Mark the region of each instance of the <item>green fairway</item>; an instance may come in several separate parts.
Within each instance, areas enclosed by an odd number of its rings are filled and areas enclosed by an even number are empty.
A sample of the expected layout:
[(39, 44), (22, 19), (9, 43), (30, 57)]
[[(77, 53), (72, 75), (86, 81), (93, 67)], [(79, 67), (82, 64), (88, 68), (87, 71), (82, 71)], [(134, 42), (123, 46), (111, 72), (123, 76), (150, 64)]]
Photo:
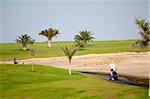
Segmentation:
[[(135, 48), (131, 47), (131, 43), (135, 42), (132, 40), (115, 40), (113, 41), (96, 41), (92, 42), (85, 48), (77, 52), (76, 55), (93, 54), (106, 53), (123, 52), (132, 52), (136, 51), (137, 52), (144, 51), (148, 51), (148, 48)], [(34, 44), (36, 53), (35, 57), (41, 57), (39, 58), (45, 57), (49, 57), (62, 56), (64, 55), (58, 46), (58, 45), (63, 46), (67, 45), (71, 47), (72, 45), (73, 47), (73, 42), (54, 42), (52, 48), (47, 48), (47, 42), (42, 42), (44, 43), (36, 43)], [(0, 60), (12, 60), (15, 56), (18, 59), (25, 59), (30, 58), (29, 52), (21, 50), (21, 46), (17, 45), (19, 44), (11, 43), (6, 43), (4, 44), (0, 44), (1, 47), (0, 52), (1, 57)]]
[(55, 68), (37, 65), (35, 66), (36, 68), (36, 72), (31, 72), (31, 65), (8, 65), (0, 64), (0, 73), (1, 77), (0, 82), (1, 87), (0, 88), (0, 98), (3, 99), (48, 99), (46, 98), (55, 99), (147, 99), (149, 98), (147, 94), (149, 89), (145, 88), (139, 87), (120, 84), (115, 83), (103, 80), (94, 76), (82, 74), (81, 73), (73, 72), (73, 75), (71, 76), (68, 75), (68, 71), (66, 70)]

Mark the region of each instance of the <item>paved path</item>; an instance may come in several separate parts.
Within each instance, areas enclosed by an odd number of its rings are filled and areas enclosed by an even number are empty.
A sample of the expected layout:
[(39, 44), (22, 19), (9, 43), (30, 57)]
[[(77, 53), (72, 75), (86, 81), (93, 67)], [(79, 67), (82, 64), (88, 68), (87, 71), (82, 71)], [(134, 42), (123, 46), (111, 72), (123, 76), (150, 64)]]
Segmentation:
[[(146, 86), (143, 84), (138, 83), (132, 80), (127, 79), (126, 77), (120, 76), (118, 77), (118, 81), (111, 81), (117, 83), (118, 83), (131, 85), (145, 87), (149, 87), (147, 86)], [(110, 76), (111, 78), (110, 74), (103, 73), (89, 72), (80, 72), (82, 73), (94, 75), (103, 79), (110, 81)]]

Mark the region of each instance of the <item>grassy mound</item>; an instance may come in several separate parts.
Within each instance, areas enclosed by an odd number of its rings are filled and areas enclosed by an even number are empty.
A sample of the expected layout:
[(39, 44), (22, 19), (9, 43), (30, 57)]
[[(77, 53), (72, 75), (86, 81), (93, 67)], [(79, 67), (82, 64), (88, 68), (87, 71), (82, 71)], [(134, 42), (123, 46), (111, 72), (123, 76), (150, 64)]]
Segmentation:
[[(112, 41), (96, 41), (92, 42), (85, 48), (77, 52), (76, 55), (94, 54), (105, 53), (125, 52), (132, 52), (137, 51), (135, 52), (147, 51), (150, 49), (146, 48), (135, 48), (131, 47), (131, 43), (136, 42), (133, 40), (116, 40)], [(70, 46), (70, 47), (74, 45), (74, 43), (72, 42), (54, 42), (52, 48), (47, 48), (47, 42), (42, 42), (44, 43), (35, 43), (35, 53), (37, 54), (34, 56), (39, 58), (46, 57), (51, 57), (62, 56), (64, 55), (58, 46), (58, 45), (63, 46)], [(30, 58), (30, 56), (27, 51), (22, 51), (20, 46), (18, 44), (12, 43), (5, 43), (1, 44), (0, 45), (1, 46), (3, 46), (0, 49), (0, 53), (1, 57), (0, 60), (12, 60), (15, 56), (18, 59), (25, 59)]]
[(44, 66), (36, 65), (36, 72), (31, 72), (31, 65), (18, 65), (0, 64), (0, 78), (1, 76), (0, 83), (0, 93), (1, 91), (0, 98), (3, 99), (48, 99), (46, 98), (53, 99), (148, 99), (147, 92), (148, 94), (148, 89), (140, 87), (126, 85), (114, 83), (112, 82), (106, 81), (102, 79), (89, 75), (82, 74), (77, 72), (73, 72), (73, 75), (71, 76), (68, 75), (68, 71), (67, 70), (49, 67)]

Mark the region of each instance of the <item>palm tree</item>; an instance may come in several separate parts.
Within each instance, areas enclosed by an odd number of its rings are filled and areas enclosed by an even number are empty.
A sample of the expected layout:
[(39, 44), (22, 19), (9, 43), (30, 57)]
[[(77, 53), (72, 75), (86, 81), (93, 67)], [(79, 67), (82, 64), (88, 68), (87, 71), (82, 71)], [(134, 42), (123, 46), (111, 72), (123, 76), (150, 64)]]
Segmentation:
[(136, 23), (139, 28), (140, 28), (140, 32), (139, 32), (141, 35), (143, 39), (144, 40), (136, 42), (138, 44), (136, 45), (145, 46), (149, 46), (150, 40), (150, 23), (149, 22), (144, 20), (145, 19), (137, 18), (136, 19)]
[(34, 62), (35, 50), (34, 49), (30, 49), (30, 55), (32, 58), (32, 69), (33, 73), (35, 70), (34, 66)]
[(78, 49), (76, 49), (70, 50), (67, 46), (65, 47), (60, 47), (61, 49), (64, 53), (68, 59), (70, 65), (68, 69), (69, 69), (69, 75), (72, 75), (71, 69), (72, 71), (71, 62), (72, 58), (74, 54), (75, 54)]
[(18, 38), (16, 40), (17, 43), (22, 45), (22, 48), (25, 52), (27, 49), (27, 45), (29, 44), (33, 44), (35, 40), (33, 40), (28, 34), (24, 34), (20, 36), (18, 36)]
[(74, 41), (75, 40), (76, 41), (80, 40), (83, 41), (84, 44), (87, 45), (87, 43), (93, 39), (95, 38), (91, 36), (94, 34), (89, 31), (85, 30), (86, 31), (82, 31), (78, 32), (81, 33), (79, 35), (75, 35)]
[(85, 46), (84, 42), (80, 40), (77, 40), (74, 42), (76, 47), (81, 48), (83, 48)]
[(59, 31), (56, 29), (51, 28), (44, 30), (39, 33), (39, 35), (43, 35), (43, 36), (47, 37), (48, 41), (48, 48), (51, 48), (52, 47), (51, 42), (53, 37), (55, 37), (58, 33), (59, 35)]

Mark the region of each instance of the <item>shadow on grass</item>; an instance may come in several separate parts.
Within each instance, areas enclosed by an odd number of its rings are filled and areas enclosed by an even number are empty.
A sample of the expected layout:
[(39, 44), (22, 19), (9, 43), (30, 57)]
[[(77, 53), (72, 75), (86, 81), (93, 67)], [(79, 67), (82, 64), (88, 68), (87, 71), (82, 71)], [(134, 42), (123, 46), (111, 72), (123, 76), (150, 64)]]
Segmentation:
[(95, 46), (97, 45), (91, 44), (86, 45), (89, 46)]
[(25, 52), (30, 51), (30, 49), (25, 50), (21, 49), (17, 49), (20, 51)]

